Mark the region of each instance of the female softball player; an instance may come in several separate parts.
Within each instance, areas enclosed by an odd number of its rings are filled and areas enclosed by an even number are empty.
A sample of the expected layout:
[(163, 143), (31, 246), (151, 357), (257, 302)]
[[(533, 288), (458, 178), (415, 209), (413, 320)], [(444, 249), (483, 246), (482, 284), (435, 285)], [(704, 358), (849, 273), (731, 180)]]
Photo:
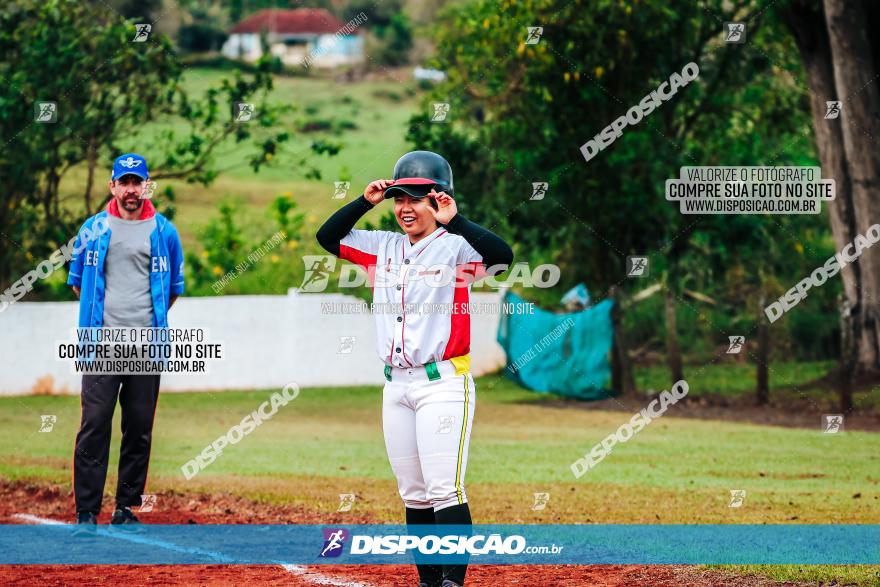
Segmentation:
[[(392, 180), (371, 181), (363, 195), (334, 213), (318, 231), (317, 240), (328, 252), (366, 268), (372, 279), (378, 355), (384, 361), (383, 426), (386, 448), (406, 510), (408, 526), (442, 524), (471, 525), (471, 519), (464, 482), (476, 396), (470, 368), (470, 322), (467, 306), (471, 282), (486, 273), (486, 267), (509, 266), (513, 257), (512, 249), (499, 237), (457, 213), (451, 168), (444, 158), (432, 152), (416, 151), (404, 155), (395, 166)], [(467, 564), (431, 566), (416, 556), (420, 587), (453, 587), (463, 585)], [(403, 232), (353, 230), (357, 221), (376, 205), (393, 197), (395, 217)]]

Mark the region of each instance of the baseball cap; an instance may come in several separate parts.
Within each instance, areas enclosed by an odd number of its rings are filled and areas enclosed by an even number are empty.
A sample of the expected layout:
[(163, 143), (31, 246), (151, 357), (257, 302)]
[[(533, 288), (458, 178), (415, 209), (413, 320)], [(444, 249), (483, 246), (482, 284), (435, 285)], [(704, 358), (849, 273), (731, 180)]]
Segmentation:
[(111, 180), (116, 180), (122, 176), (128, 174), (133, 174), (145, 180), (149, 178), (147, 163), (144, 157), (134, 153), (126, 153), (116, 158), (114, 162), (111, 176)]

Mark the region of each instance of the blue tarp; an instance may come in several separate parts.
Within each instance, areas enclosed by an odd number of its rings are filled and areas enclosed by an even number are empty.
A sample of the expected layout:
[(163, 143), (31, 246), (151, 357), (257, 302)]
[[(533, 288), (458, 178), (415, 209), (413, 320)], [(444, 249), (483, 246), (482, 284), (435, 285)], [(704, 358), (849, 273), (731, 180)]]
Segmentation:
[(613, 328), (611, 314), (613, 302), (610, 298), (580, 312), (556, 314), (534, 307), (534, 313), (528, 313), (529, 303), (509, 290), (505, 295), (504, 305), (497, 339), (507, 354), (507, 375), (521, 385), (538, 392), (551, 392), (568, 397), (585, 400), (604, 399), (617, 393), (610, 390), (611, 369), (609, 359), (613, 341)]

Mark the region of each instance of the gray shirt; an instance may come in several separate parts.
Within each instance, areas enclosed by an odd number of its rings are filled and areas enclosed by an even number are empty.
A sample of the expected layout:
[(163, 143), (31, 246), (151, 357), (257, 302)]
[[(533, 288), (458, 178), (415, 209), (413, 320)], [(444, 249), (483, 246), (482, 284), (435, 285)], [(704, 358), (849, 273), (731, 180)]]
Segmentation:
[(104, 327), (150, 327), (153, 323), (153, 308), (150, 285), (151, 251), (150, 235), (156, 228), (156, 217), (145, 220), (126, 220), (113, 216), (108, 216), (111, 232), (109, 247), (104, 262), (105, 286), (104, 317)]

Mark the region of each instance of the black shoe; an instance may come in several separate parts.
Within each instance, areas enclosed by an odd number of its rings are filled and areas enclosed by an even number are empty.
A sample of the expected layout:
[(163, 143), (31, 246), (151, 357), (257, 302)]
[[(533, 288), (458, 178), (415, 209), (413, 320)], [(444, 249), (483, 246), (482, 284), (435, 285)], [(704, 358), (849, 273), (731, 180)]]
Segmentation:
[(140, 520), (134, 514), (129, 507), (119, 507), (114, 512), (111, 518), (110, 525), (137, 525), (141, 524)]
[(442, 587), (461, 587), (456, 583), (448, 579), (445, 579), (442, 584)]
[(96, 534), (97, 530), (97, 515), (91, 512), (78, 512), (77, 514), (76, 527), (73, 533), (74, 536), (91, 536)]

